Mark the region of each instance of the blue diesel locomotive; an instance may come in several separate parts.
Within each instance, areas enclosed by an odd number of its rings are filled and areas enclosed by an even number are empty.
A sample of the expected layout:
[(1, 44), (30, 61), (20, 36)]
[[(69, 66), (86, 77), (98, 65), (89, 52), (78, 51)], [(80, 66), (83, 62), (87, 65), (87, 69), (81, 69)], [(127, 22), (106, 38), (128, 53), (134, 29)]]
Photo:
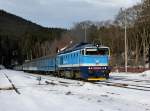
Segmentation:
[(109, 47), (96, 45), (85, 43), (81, 43), (69, 48), (65, 49), (65, 50), (58, 53), (56, 54), (58, 55), (52, 56), (44, 57), (32, 60), (32, 61), (27, 62), (20, 66), (16, 66), (15, 68), (16, 70), (33, 71), (47, 72), (50, 74), (52, 74), (60, 77), (71, 78), (75, 78), (87, 80), (91, 81), (96, 80), (104, 80), (109, 78), (109, 75), (111, 68), (109, 65), (110, 57), (110, 51)]

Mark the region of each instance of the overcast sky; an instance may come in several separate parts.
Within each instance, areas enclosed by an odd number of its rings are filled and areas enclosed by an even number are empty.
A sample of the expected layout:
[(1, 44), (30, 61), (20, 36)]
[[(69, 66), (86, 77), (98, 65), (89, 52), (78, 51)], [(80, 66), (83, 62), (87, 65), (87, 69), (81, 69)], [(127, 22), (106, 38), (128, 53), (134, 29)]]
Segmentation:
[(126, 8), (131, 6), (135, 4), (141, 0), (0, 0), (0, 9), (2, 9), (6, 11), (17, 15), (36, 23), (46, 27), (59, 27), (70, 28), (73, 24), (74, 23), (84, 21), (84, 20), (99, 21), (111, 19), (113, 19), (121, 7)]

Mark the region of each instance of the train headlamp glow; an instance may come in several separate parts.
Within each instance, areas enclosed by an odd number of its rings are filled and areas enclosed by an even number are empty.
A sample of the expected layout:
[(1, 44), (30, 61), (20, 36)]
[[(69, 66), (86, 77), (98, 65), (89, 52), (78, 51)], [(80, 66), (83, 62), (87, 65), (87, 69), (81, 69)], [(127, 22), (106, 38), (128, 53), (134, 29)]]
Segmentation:
[(97, 47), (99, 47), (98, 43), (96, 46)]
[(91, 67), (87, 68), (90, 69), (91, 69)]

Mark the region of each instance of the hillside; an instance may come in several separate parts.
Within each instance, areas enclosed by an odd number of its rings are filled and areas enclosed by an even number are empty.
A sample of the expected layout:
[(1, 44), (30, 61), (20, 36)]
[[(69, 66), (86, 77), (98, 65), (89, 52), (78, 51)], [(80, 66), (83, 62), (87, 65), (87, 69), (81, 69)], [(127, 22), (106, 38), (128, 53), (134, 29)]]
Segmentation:
[(10, 34), (13, 35), (11, 34), (18, 36), (24, 34), (25, 31), (38, 30), (42, 29), (44, 27), (41, 27), (41, 26), (26, 20), (20, 17), (6, 12), (2, 10), (0, 10), (0, 30), (1, 34), (6, 34), (6, 35)]
[[(13, 62), (18, 62), (20, 63), (24, 61), (25, 59), (34, 58), (39, 57), (37, 56), (42, 56), (42, 52), (38, 49), (39, 51), (36, 50), (35, 47), (45, 47), (45, 42), (48, 41), (47, 45), (48, 44), (54, 40), (55, 38), (58, 39), (62, 36), (60, 35), (67, 29), (53, 28), (49, 28), (43, 27), (37, 24), (30, 21), (24, 19), (20, 17), (9, 13), (3, 10), (0, 10), (0, 51), (1, 49), (0, 58), (0, 64), (7, 64), (9, 65), (15, 63)], [(40, 53), (38, 54), (34, 53), (36, 52)], [(37, 51), (33, 51), (33, 50), (35, 50)], [(32, 51), (32, 55), (31, 53)]]

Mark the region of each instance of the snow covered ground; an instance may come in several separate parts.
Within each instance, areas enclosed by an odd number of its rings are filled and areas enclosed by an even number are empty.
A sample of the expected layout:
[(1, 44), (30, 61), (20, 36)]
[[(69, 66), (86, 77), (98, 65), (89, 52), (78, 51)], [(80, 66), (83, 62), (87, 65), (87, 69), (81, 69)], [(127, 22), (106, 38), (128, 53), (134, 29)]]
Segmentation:
[[(124, 73), (111, 73), (111, 78), (107, 81), (92, 83), (74, 80), (71, 80), (53, 77), (47, 76), (41, 76), (42, 78), (41, 85), (38, 85), (37, 77), (41, 75), (35, 75), (27, 73), (20, 71), (4, 70), (0, 70), (0, 111), (150, 111), (150, 71), (145, 72), (140, 74)], [(12, 86), (13, 83), (19, 93), (12, 89), (6, 89)], [(122, 85), (118, 87), (118, 85), (115, 86), (114, 83), (116, 84), (118, 83)], [(108, 83), (113, 83), (113, 85), (106, 84)]]

